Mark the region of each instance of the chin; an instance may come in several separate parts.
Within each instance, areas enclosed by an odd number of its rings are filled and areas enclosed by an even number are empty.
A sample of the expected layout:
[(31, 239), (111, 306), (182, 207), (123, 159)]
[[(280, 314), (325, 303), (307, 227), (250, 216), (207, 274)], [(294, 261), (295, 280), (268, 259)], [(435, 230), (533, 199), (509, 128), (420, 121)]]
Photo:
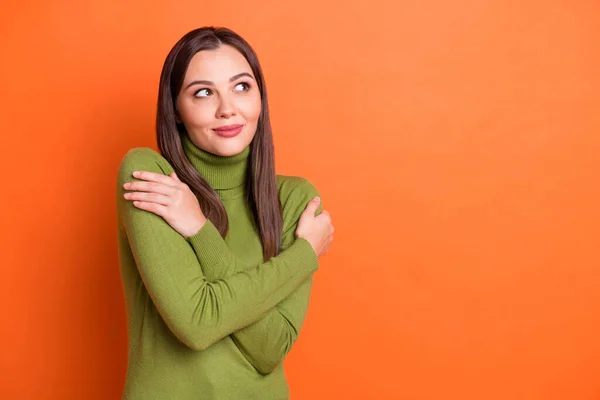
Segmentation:
[(250, 143), (245, 140), (234, 140), (235, 138), (230, 139), (226, 139), (226, 142), (218, 144), (213, 148), (213, 153), (217, 155), (225, 157), (232, 156), (236, 155), (242, 152)]

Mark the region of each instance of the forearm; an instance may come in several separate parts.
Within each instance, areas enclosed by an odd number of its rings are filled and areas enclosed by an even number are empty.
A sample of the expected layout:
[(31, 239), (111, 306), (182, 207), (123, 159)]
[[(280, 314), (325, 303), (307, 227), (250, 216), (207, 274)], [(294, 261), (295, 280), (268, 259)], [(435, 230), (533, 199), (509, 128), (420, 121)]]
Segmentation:
[(312, 275), (304, 281), (293, 293), (268, 312), (266, 316), (254, 323), (231, 334), (232, 338), (240, 350), (259, 372), (266, 374), (274, 370), (285, 358), (298, 338), (308, 308), (313, 279)]
[[(119, 170), (117, 184), (117, 209), (121, 232), (126, 235), (130, 252), (144, 286), (157, 310), (174, 335), (191, 348), (201, 350), (230, 334), (266, 316), (270, 310), (296, 290), (318, 267), (318, 260), (309, 243), (298, 241), (285, 253), (247, 270), (236, 273), (226, 278), (211, 281), (204, 275), (194, 252), (182, 236), (173, 229), (160, 217), (152, 213), (135, 208), (131, 203), (123, 199), (122, 183), (130, 179), (132, 171), (140, 169), (161, 172), (156, 165), (143, 158), (144, 154), (134, 153), (131, 160), (126, 156)], [(208, 246), (222, 239), (212, 224), (202, 228), (194, 237)]]
[[(297, 339), (307, 311), (313, 279), (312, 275), (304, 281), (287, 297), (267, 312), (265, 316), (255, 322), (232, 333), (231, 337), (245, 357), (253, 364), (258, 371), (264, 374), (271, 372), (284, 358), (288, 353)], [(238, 264), (237, 259), (224, 241), (217, 238), (209, 244), (205, 243), (199, 238), (190, 238), (189, 240), (197, 256), (204, 274), (210, 280), (216, 280), (226, 278), (232, 275), (241, 268)], [(286, 254), (285, 249), (279, 254)]]
[[(307, 312), (313, 278), (311, 274), (297, 289), (271, 309), (259, 320), (232, 333), (231, 337), (244, 355), (260, 372), (265, 373), (271, 372), (285, 357), (298, 337), (299, 333)], [(315, 187), (307, 179), (287, 179), (281, 183), (284, 226), (281, 241), (281, 255), (297, 241), (303, 241), (307, 243), (305, 239), (296, 239), (295, 234), (300, 217), (310, 201), (316, 196), (320, 196)], [(237, 264), (237, 259), (221, 237), (209, 243), (204, 243), (199, 240), (189, 240), (193, 247), (204, 272), (213, 279), (224, 278), (234, 273), (241, 268)], [(322, 211), (322, 205), (316, 210), (316, 216)]]

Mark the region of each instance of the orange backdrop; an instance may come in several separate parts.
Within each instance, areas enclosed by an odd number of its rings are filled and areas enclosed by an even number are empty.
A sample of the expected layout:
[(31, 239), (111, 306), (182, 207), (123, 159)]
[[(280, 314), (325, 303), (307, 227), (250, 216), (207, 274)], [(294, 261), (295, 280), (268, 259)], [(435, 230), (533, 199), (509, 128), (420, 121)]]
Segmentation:
[(319, 188), (336, 227), (336, 240), (317, 275), (306, 325), (285, 364), (294, 399), (600, 399), (600, 191), (598, 181), (600, 169), (600, 7), (597, 1), (456, 0), (333, 2), (310, 0), (286, 4), (281, 1), (29, 1), (3, 2), (0, 19), (2, 155), (1, 260), (0, 399), (118, 399), (126, 370), (126, 319), (117, 262), (115, 215), (115, 174), (123, 154), (133, 146), (156, 147), (153, 129), (158, 78), (166, 53), (185, 32), (203, 25), (227, 25), (249, 40), (260, 56), (270, 94), (279, 173), (306, 176)]

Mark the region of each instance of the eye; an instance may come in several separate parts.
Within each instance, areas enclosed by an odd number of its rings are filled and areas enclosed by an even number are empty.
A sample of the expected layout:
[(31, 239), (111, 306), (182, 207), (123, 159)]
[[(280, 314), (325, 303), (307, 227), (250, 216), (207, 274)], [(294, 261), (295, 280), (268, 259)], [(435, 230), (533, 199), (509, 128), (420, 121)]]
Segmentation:
[(194, 94), (195, 97), (205, 97), (209, 96), (212, 92), (210, 89), (204, 88), (196, 91)]
[(249, 90), (250, 89), (250, 85), (249, 84), (245, 82), (241, 82), (236, 85), (235, 88), (236, 91), (240, 91), (244, 92)]

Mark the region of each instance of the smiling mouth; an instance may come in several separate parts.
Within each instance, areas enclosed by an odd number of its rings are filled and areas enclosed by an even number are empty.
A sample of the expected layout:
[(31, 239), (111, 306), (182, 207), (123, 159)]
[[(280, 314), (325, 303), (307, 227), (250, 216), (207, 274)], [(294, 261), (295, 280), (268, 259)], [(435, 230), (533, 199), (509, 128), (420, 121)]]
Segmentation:
[(217, 128), (214, 128), (213, 131), (218, 135), (222, 137), (226, 137), (227, 138), (237, 136), (241, 131), (244, 126), (245, 125), (238, 124), (234, 124), (236, 125), (230, 125)]

